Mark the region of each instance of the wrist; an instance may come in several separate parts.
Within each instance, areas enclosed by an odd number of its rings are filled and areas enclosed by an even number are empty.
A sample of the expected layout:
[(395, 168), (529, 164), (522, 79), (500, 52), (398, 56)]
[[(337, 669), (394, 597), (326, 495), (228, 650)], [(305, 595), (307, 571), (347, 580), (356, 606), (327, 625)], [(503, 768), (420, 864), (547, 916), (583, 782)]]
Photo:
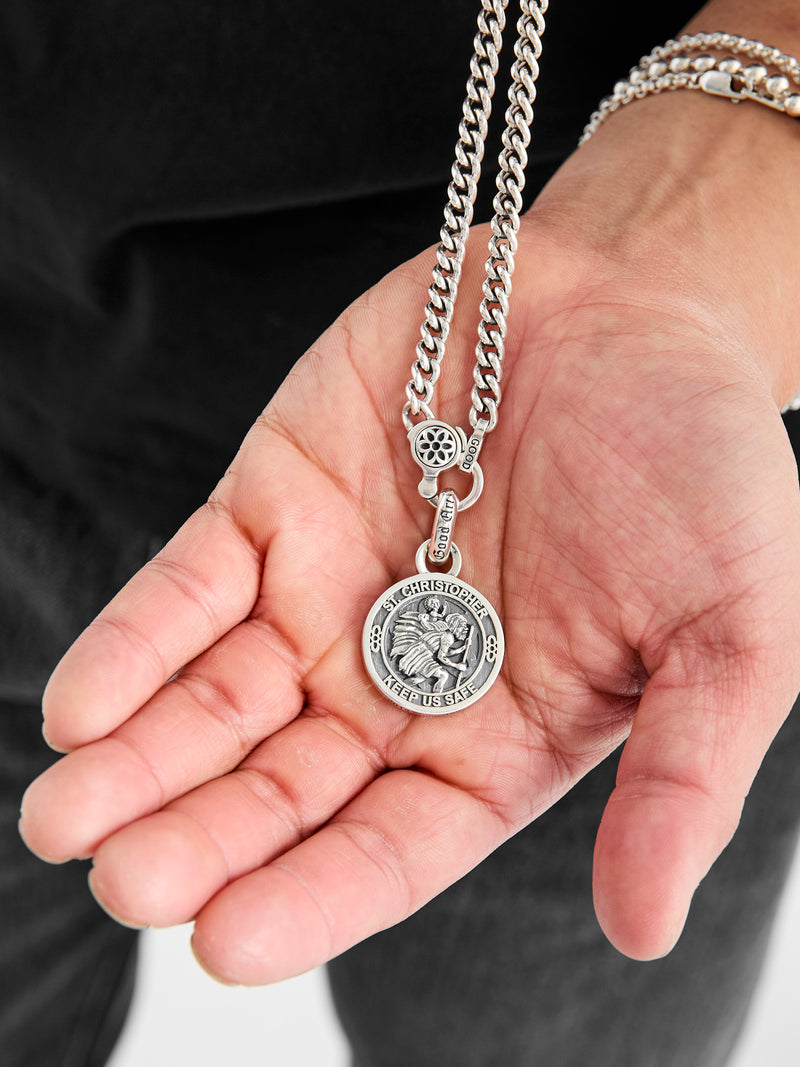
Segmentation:
[(754, 3), (750, 0), (712, 0), (698, 10), (697, 14), (688, 22), (681, 32), (686, 33), (714, 30), (723, 30), (760, 41), (796, 56), (800, 53), (800, 22), (796, 0), (770, 0)]
[[(628, 288), (633, 278), (646, 303), (649, 291), (662, 307), (666, 301), (676, 313), (725, 328), (732, 348), (750, 354), (780, 406), (799, 389), (800, 313), (794, 295), (797, 284), (797, 249), (800, 245), (800, 191), (793, 177), (800, 158), (800, 122), (751, 102), (737, 105), (696, 92), (679, 91), (638, 100), (609, 116), (590, 141), (572, 156), (536, 203), (540, 224), (555, 221), (584, 247), (601, 255), (612, 281), (615, 267)], [(756, 35), (751, 19), (747, 27), (737, 22), (721, 27), (736, 33)], [(721, 28), (698, 20), (686, 28), (692, 32)], [(761, 39), (785, 50), (786, 42), (762, 33)], [(707, 10), (737, 7), (728, 2), (709, 5)]]

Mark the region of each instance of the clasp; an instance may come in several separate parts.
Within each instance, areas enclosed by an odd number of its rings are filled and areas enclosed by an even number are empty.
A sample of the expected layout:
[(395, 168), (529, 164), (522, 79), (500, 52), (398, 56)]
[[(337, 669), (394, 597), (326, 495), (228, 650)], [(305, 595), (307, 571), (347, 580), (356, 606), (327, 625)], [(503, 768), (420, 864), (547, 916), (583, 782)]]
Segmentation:
[(440, 494), (437, 477), (443, 472), (457, 466), (471, 474), (473, 481), (471, 490), (463, 500), (456, 498), (458, 511), (464, 510), (476, 502), (483, 490), (483, 474), (476, 460), (483, 434), (473, 434), (468, 443), (464, 430), (439, 420), (426, 420), (413, 427), (408, 434), (412, 456), (423, 472), (423, 478), (418, 487), (420, 494), (434, 505), (438, 506)]
[(779, 111), (785, 111), (783, 103), (750, 90), (740, 77), (715, 69), (702, 72), (698, 80), (699, 89), (708, 94), (727, 98), (736, 103), (749, 99)]
[(432, 501), (438, 495), (438, 475), (458, 464), (466, 447), (466, 438), (463, 431), (439, 420), (427, 420), (413, 427), (408, 434), (413, 459), (422, 468), (424, 476), (418, 487), (421, 496)]

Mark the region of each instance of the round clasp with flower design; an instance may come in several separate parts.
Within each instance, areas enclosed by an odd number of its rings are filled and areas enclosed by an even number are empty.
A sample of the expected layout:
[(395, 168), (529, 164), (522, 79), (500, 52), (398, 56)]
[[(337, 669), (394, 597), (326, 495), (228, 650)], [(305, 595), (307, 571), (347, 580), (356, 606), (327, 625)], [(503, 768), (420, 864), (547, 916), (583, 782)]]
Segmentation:
[(438, 493), (437, 480), (438, 474), (459, 464), (466, 447), (466, 439), (463, 431), (439, 420), (425, 420), (412, 428), (408, 435), (413, 459), (423, 469), (424, 477), (419, 487), (420, 494), (427, 499), (433, 499)]

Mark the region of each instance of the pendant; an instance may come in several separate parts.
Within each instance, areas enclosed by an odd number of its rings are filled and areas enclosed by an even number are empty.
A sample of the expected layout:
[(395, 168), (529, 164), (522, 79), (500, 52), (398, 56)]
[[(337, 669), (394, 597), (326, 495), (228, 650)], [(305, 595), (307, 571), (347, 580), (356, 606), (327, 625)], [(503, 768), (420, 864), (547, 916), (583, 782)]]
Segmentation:
[(504, 656), (504, 639), (500, 620), (491, 605), (479, 592), (453, 574), (422, 572), (396, 583), (375, 603), (367, 618), (363, 633), (363, 651), (366, 667), (379, 690), (396, 704), (413, 712), (436, 715), (450, 713), (471, 705), (486, 693), (498, 676)]

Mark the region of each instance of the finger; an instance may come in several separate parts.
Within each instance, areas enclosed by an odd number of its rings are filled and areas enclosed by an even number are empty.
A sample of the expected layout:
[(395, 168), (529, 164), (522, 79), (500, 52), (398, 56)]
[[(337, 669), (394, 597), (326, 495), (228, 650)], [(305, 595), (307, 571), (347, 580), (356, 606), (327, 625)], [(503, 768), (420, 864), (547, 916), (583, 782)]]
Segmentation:
[(289, 650), (264, 620), (251, 619), (230, 631), (214, 646), (164, 687), (139, 711), (106, 738), (76, 750), (54, 765), (30, 786), (23, 799), (20, 830), (29, 848), (53, 862), (91, 855), (101, 841), (127, 823), (156, 810), (201, 783), (235, 768), (261, 741), (295, 717), (303, 707), (304, 693)]
[(259, 867), (289, 849), (319, 827), (373, 779), (384, 768), (380, 754), (370, 750), (339, 719), (302, 717), (259, 747), (236, 771), (197, 789), (168, 805), (165, 809), (122, 829), (103, 843), (96, 852), (90, 884), (100, 903), (113, 916), (132, 925), (168, 926), (190, 920), (225, 884)]
[(695, 889), (735, 832), (746, 795), (759, 765), (792, 702), (789, 687), (741, 657), (707, 655), (703, 663), (687, 664), (685, 654), (675, 650), (649, 681), (621, 760), (617, 782), (601, 821), (595, 849), (594, 892), (597, 917), (609, 940), (624, 954), (640, 961), (667, 955), (680, 936)]
[[(176, 799), (166, 810), (132, 824), (102, 843), (95, 856), (94, 891), (109, 913), (135, 925), (166, 925), (189, 920), (229, 880), (258, 867), (294, 845), (336, 813), (385, 768), (391, 740), (402, 734), (408, 715), (384, 700), (379, 711), (366, 676), (358, 683), (357, 648), (347, 639), (337, 642), (305, 681), (308, 704), (301, 716), (261, 744), (234, 772)], [(353, 680), (343, 691), (333, 683), (344, 676)], [(335, 712), (325, 695), (333, 690), (337, 694)]]
[(65, 752), (106, 735), (139, 708), (183, 665), (195, 657), (247, 615), (258, 597), (261, 568), (259, 553), (220, 505), (208, 505), (193, 515), (165, 548), (130, 581), (80, 637), (58, 665), (45, 691), (43, 703), (46, 737), (54, 747)]
[[(103, 843), (96, 852), (93, 883), (97, 897), (108, 912), (129, 924), (162, 926), (190, 920), (224, 885), (258, 868), (294, 846), (338, 812), (385, 769), (414, 766), (426, 779), (440, 777), (457, 789), (480, 796), (488, 809), (503, 812), (504, 826), (518, 828), (567, 789), (572, 775), (554, 769), (551, 749), (537, 729), (513, 718), (511, 700), (497, 700), (495, 710), (472, 708), (462, 714), (457, 724), (439, 717), (411, 716), (385, 701), (376, 701), (366, 680), (350, 687), (332, 715), (314, 692), (313, 681), (326, 693), (333, 678), (355, 675), (352, 643), (343, 640), (313, 677), (309, 707), (299, 718), (261, 745), (235, 772), (177, 799), (163, 811), (119, 831)], [(364, 711), (370, 701), (373, 713)]]
[(247, 985), (265, 984), (307, 971), (377, 931), (402, 920), (473, 867), (508, 836), (508, 826), (488, 805), (463, 791), (415, 770), (395, 770), (377, 779), (326, 826), (273, 863), (234, 882), (216, 896), (197, 916), (193, 947), (201, 966), (222, 980)]

